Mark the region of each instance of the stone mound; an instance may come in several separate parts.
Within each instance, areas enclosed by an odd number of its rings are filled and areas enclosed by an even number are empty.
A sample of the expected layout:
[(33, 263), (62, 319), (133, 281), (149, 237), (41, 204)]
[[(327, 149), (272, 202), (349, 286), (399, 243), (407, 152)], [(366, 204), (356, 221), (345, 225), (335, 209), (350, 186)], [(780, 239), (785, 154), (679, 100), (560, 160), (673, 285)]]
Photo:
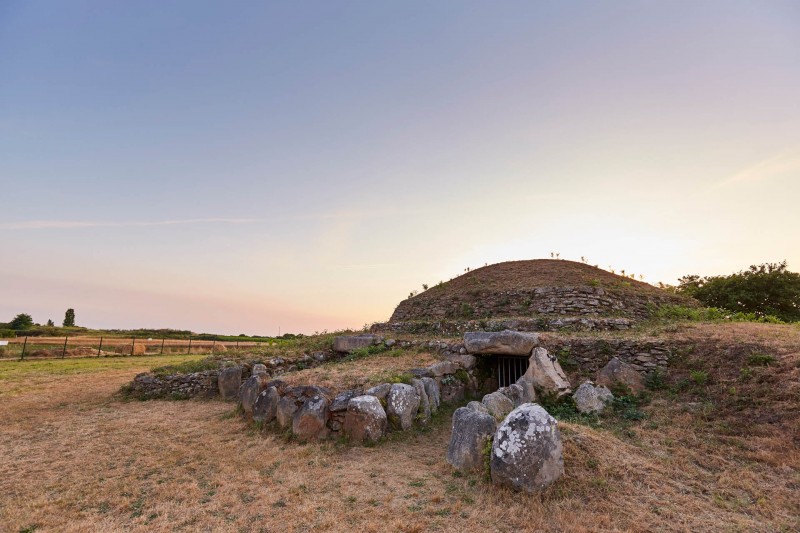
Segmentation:
[(627, 329), (633, 321), (647, 318), (653, 307), (668, 304), (697, 305), (694, 300), (673, 294), (643, 282), (617, 275), (586, 264), (563, 260), (530, 260), (500, 263), (474, 270), (403, 301), (398, 305), (385, 329), (400, 330), (425, 330), (424, 324), (438, 323), (438, 329), (447, 330), (446, 322), (502, 321), (507, 328), (509, 320), (520, 323), (519, 330), (577, 329)]

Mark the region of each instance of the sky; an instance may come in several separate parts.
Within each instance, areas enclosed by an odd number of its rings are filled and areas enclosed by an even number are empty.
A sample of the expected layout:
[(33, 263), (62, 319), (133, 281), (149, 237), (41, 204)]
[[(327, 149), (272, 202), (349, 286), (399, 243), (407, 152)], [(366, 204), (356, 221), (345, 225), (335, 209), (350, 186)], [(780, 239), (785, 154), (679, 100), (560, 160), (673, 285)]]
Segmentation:
[(147, 1), (74, 0), (69, 2), (0, 0), (0, 322), (26, 311), (38, 322), (61, 321), (67, 308), (75, 308), (78, 325), (101, 328), (167, 327), (233, 334), (312, 333), (385, 321), (409, 293), (487, 263), (559, 255), (673, 284), (684, 274), (727, 274), (758, 263), (788, 260), (790, 270), (800, 271), (800, 6), (796, 1), (556, 2), (508, 1)]

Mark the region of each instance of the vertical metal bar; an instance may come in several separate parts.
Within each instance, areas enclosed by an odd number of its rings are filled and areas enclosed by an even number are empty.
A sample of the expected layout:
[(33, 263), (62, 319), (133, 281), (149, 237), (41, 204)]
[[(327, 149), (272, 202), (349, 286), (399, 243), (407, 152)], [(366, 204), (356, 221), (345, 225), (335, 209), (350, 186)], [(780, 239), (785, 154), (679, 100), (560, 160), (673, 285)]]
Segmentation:
[(66, 348), (68, 339), (69, 338), (65, 336), (65, 342), (62, 350), (62, 354), (61, 358), (63, 359), (65, 356)]
[(101, 353), (102, 345), (103, 341), (103, 337), (101, 336), (99, 345), (98, 350), (97, 357), (100, 357)]
[(28, 338), (27, 335), (24, 339), (24, 341), (21, 354), (21, 360), (24, 360), (25, 350), (26, 352), (27, 338)]
[(162, 337), (162, 341), (160, 353), (162, 356), (164, 352), (164, 346), (165, 338)]

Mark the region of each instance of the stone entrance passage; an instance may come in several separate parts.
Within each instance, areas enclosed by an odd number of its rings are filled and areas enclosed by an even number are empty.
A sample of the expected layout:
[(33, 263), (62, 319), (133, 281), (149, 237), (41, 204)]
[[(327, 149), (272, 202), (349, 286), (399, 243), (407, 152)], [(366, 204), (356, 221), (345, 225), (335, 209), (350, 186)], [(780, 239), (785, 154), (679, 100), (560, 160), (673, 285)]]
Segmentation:
[(523, 376), (528, 369), (530, 361), (528, 357), (510, 356), (497, 356), (495, 371), (498, 383), (498, 388), (506, 387), (516, 383), (519, 378)]

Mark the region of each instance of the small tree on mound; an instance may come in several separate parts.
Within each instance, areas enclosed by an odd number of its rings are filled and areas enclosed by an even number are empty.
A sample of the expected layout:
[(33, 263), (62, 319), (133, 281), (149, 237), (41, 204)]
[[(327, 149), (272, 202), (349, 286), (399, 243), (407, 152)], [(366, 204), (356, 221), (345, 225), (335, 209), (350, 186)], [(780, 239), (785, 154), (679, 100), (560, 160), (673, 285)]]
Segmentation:
[(63, 327), (75, 327), (75, 313), (74, 309), (70, 308), (65, 312), (65, 317), (63, 321)]
[(800, 274), (788, 271), (786, 261), (779, 263), (767, 263), (759, 265), (752, 265), (749, 269), (726, 276), (717, 276), (701, 277), (697, 275), (688, 275), (680, 278), (676, 292), (695, 298), (707, 306), (722, 308), (735, 312), (744, 312), (775, 316), (785, 321), (800, 321)]

